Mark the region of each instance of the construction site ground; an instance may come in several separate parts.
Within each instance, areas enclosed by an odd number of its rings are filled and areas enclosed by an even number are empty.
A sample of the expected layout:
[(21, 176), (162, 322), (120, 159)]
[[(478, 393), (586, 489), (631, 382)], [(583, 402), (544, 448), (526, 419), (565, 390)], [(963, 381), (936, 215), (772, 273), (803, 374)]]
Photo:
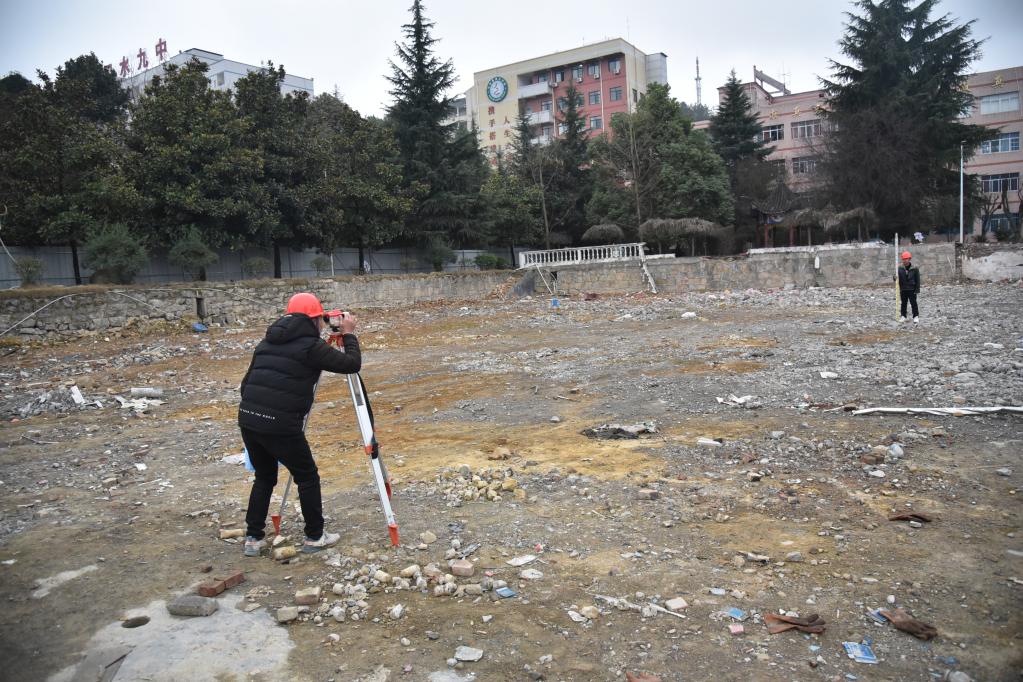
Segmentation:
[[(307, 430), (319, 464), (328, 528), (343, 535), (336, 551), (280, 563), (266, 555), (244, 559), (239, 539), (220, 540), (221, 529), (242, 529), (251, 474), (225, 457), (243, 452), (236, 422), (238, 387), (263, 324), (214, 327), (200, 335), (183, 322), (30, 347), (11, 342), (0, 347), (0, 562), (0, 680), (70, 680), (85, 657), (121, 643), (131, 647), (114, 680), (626, 680), (626, 674), (671, 680), (1019, 680), (1023, 671), (1023, 550), (1019, 485), (1023, 467), (1023, 415), (1008, 413), (973, 416), (855, 415), (853, 407), (1023, 405), (1023, 291), (1016, 285), (927, 287), (920, 325), (898, 323), (892, 289), (803, 290), (596, 298), (490, 300), (355, 311), (382, 452), (391, 472), (402, 545), (391, 548), (343, 376), (325, 376)], [(446, 566), (453, 543), (474, 563), (475, 576), (455, 578), (459, 585), (504, 579), (517, 596), (500, 599), (493, 590), (442, 596), (367, 580), (365, 618), (340, 622), (323, 611), (339, 599), (330, 588), (359, 582), (359, 569), (396, 575), (409, 564)], [(219, 610), (208, 617), (170, 617), (164, 604), (205, 579), (245, 570), (245, 582), (219, 595)], [(924, 642), (868, 615), (878, 608), (901, 607), (939, 632)], [(769, 634), (763, 619), (769, 613), (820, 614), (826, 632)], [(293, 605), (296, 590), (321, 585), (323, 607), (278, 625), (277, 609)], [(473, 477), (513, 483), (493, 499), (465, 500)], [(607, 438), (582, 432), (605, 424), (654, 427), (636, 438)], [(118, 405), (132, 387), (163, 388), (163, 403)], [(289, 504), (282, 531), (293, 545), (303, 537), (297, 504)], [(878, 662), (859, 663), (845, 655), (844, 641), (870, 644)], [(673, 615), (647, 606), (679, 597), (688, 604)], [(479, 661), (451, 661), (460, 646), (483, 650)], [(921, 512), (930, 522), (890, 521), (905, 512)], [(130, 616), (150, 617), (140, 628), (121, 627)], [(84, 407), (69, 401), (71, 385), (82, 391)], [(537, 557), (519, 568), (507, 562), (525, 554)]]

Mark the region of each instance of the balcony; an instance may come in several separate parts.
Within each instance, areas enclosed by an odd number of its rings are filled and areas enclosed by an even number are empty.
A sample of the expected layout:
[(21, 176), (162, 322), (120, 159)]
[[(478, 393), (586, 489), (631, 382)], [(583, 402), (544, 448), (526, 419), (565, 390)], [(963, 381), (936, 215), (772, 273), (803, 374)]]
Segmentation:
[(535, 146), (544, 146), (548, 145), (552, 143), (554, 138), (549, 136), (541, 136), (531, 139), (531, 144)]
[(547, 81), (533, 84), (520, 85), (518, 89), (518, 98), (521, 99), (529, 98), (548, 94), (553, 88), (553, 83)]
[(527, 120), (530, 125), (534, 125), (552, 123), (553, 119), (551, 110), (541, 110), (543, 111), (528, 113)]

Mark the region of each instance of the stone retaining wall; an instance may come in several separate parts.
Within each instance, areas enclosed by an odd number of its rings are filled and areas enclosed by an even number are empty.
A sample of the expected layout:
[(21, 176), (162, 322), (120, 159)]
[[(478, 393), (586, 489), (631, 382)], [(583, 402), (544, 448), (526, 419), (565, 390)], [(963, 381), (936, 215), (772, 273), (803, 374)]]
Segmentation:
[(1023, 245), (1017, 244), (1003, 244), (969, 243), (963, 248), (962, 259), (962, 266), (963, 276), (971, 280), (986, 281), (1019, 280), (1023, 278)]
[[(677, 293), (698, 290), (747, 289), (776, 289), (790, 287), (844, 287), (889, 284), (895, 269), (895, 251), (890, 246), (876, 248), (830, 249), (826, 247), (806, 247), (801, 251), (722, 257), (653, 259), (648, 261), (648, 268), (655, 281), (659, 293)], [(648, 290), (640, 263), (630, 263), (585, 266), (566, 266), (557, 269), (559, 291), (566, 294), (597, 293), (624, 293)], [(913, 261), (920, 269), (924, 283), (956, 280), (954, 243), (912, 246)]]
[(62, 297), (25, 322), (14, 332), (25, 336), (70, 335), (83, 331), (114, 329), (149, 320), (197, 320), (201, 317), (208, 322), (233, 323), (240, 321), (263, 324), (282, 314), (289, 297), (296, 291), (311, 291), (321, 298), (325, 306), (356, 310), (369, 307), (410, 305), (426, 301), (481, 299), (521, 276), (507, 271), (488, 271), (423, 275), (371, 276), (306, 280), (274, 280), (234, 283), (196, 283), (158, 288), (138, 287), (74, 287), (39, 290), (8, 290), (0, 294), (0, 332), (7, 329), (29, 314), (57, 298)]

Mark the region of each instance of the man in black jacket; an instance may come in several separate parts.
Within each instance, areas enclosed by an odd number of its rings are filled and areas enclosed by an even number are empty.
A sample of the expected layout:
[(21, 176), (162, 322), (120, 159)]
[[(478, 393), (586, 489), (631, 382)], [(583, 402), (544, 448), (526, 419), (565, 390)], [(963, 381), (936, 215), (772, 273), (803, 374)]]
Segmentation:
[(264, 546), (265, 524), (273, 491), (278, 479), (278, 462), (286, 467), (295, 481), (305, 522), (304, 552), (313, 552), (337, 544), (340, 534), (325, 532), (318, 470), (304, 434), (305, 424), (313, 403), (316, 386), (322, 370), (348, 374), (359, 372), (362, 357), (355, 333), (356, 323), (354, 316), (346, 313), (341, 322), (344, 352), (331, 347), (320, 336), (324, 312), (321, 302), (312, 293), (297, 293), (290, 299), (286, 314), (267, 329), (266, 336), (257, 346), (242, 384), (238, 420), (242, 436), (255, 472), (255, 479), (250, 493), (246, 518), (247, 528), (244, 555), (257, 557)]
[(917, 298), (921, 283), (919, 269), (912, 265), (910, 252), (906, 251), (901, 254), (902, 264), (898, 269), (898, 278), (901, 301), (901, 321), (906, 322), (907, 302), (911, 303), (913, 322), (919, 323), (919, 312)]

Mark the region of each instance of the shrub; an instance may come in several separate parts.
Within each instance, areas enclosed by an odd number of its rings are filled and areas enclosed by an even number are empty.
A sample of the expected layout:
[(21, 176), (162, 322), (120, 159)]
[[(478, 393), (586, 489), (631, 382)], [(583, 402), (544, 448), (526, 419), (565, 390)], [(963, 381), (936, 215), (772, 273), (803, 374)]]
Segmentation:
[(256, 256), (245, 259), (241, 263), (241, 269), (244, 276), (254, 279), (265, 276), (267, 272), (271, 269), (272, 265), (269, 259), (261, 256)]
[(608, 223), (593, 226), (586, 230), (581, 239), (584, 243), (597, 244), (615, 244), (625, 242), (625, 235), (622, 229), (617, 225)]
[(169, 262), (181, 268), (195, 278), (206, 280), (206, 268), (219, 260), (219, 256), (205, 244), (196, 228), (190, 228), (173, 246), (168, 255)]
[(311, 264), (316, 271), (318, 276), (322, 277), (330, 275), (331, 267), (332, 262), (329, 256), (320, 254), (311, 260)]
[(110, 224), (91, 236), (84, 245), (83, 254), (83, 263), (94, 271), (93, 282), (131, 283), (137, 273), (146, 265), (148, 258), (146, 251), (136, 236), (124, 224)]
[(507, 262), (503, 258), (490, 254), (481, 254), (475, 257), (475, 263), (480, 270), (496, 270), (507, 269), (509, 266)]
[(44, 269), (44, 264), (40, 259), (33, 257), (24, 257), (15, 262), (15, 269), (21, 280), (21, 287), (25, 288), (35, 286), (40, 283), (42, 274)]
[(446, 243), (440, 242), (432, 242), (427, 247), (424, 255), (426, 259), (431, 265), (434, 271), (438, 272), (443, 271), (445, 263), (454, 263), (457, 257), (453, 250)]

